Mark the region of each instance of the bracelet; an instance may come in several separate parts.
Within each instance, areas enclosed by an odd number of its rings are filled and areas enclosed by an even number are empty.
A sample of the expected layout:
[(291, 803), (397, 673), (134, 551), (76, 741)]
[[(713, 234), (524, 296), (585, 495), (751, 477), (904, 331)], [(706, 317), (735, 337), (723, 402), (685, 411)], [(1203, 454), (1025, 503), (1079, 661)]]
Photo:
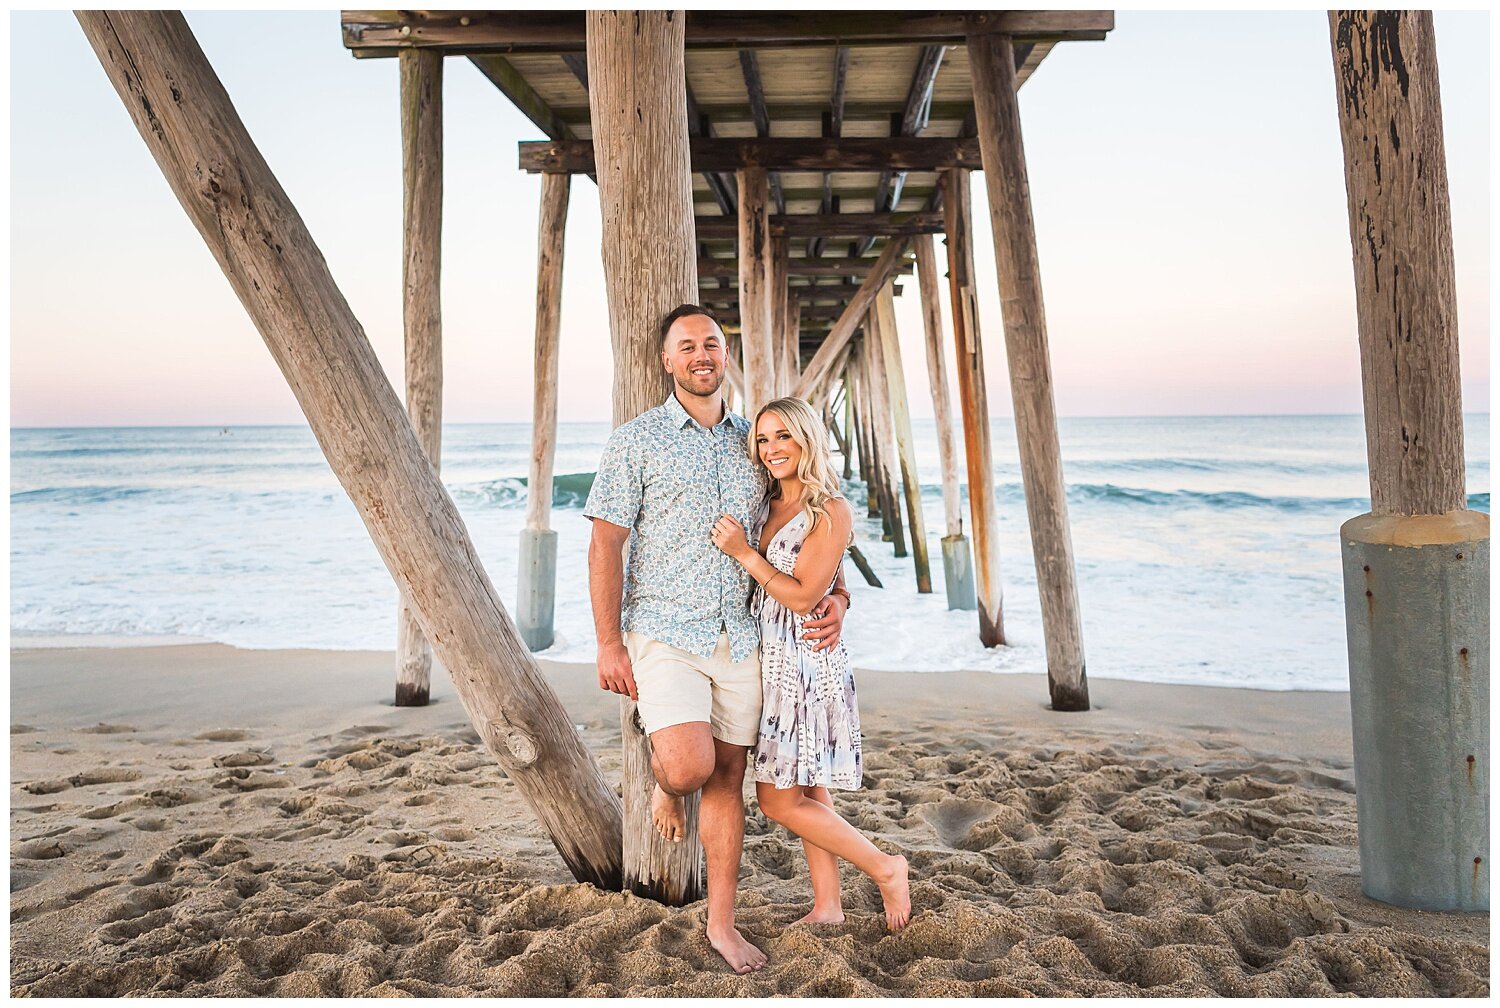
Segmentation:
[(851, 594), (845, 589), (836, 587), (831, 589), (828, 594), (833, 595), (838, 595), (844, 598), (847, 612), (852, 602)]
[(762, 590), (768, 590), (769, 585), (774, 578), (782, 573), (778, 570), (773, 572), (772, 576), (761, 583)]

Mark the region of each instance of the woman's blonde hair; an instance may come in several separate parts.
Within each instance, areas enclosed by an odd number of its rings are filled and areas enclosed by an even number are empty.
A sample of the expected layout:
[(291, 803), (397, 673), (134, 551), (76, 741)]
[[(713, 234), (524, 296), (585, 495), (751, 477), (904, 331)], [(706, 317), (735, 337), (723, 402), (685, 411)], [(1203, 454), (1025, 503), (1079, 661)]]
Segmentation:
[(766, 413), (774, 413), (783, 421), (784, 427), (801, 448), (802, 453), (797, 468), (797, 475), (802, 484), (801, 503), (810, 531), (820, 516), (827, 518), (828, 512), (824, 506), (830, 498), (841, 496), (841, 485), (832, 462), (828, 436), (821, 419), (807, 401), (796, 397), (783, 397), (768, 402), (757, 412), (750, 429), (748, 446), (751, 456), (764, 469), (756, 441), (759, 422)]

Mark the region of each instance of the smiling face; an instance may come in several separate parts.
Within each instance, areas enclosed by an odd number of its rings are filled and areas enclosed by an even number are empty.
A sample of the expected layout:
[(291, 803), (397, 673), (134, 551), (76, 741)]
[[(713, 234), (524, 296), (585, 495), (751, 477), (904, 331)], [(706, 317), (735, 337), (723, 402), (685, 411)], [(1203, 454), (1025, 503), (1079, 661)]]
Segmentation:
[(690, 315), (677, 319), (671, 326), (663, 342), (661, 357), (664, 368), (672, 377), (678, 388), (691, 395), (706, 397), (717, 393), (725, 378), (726, 354), (724, 336), (716, 323), (709, 317), (702, 315)]
[(761, 415), (757, 425), (755, 440), (758, 458), (775, 480), (796, 475), (803, 452), (802, 446), (796, 441), (779, 415), (769, 411)]

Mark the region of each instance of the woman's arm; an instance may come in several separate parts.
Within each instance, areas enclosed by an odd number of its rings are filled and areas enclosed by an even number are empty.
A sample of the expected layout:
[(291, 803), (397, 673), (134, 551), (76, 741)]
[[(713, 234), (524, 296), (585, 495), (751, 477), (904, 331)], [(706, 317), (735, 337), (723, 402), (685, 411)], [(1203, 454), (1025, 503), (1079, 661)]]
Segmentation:
[(713, 532), (715, 545), (744, 566), (751, 576), (773, 598), (798, 614), (805, 616), (825, 597), (828, 587), (840, 565), (852, 528), (852, 512), (844, 499), (832, 498), (826, 502), (827, 518), (818, 520), (805, 537), (792, 575), (784, 574), (747, 544), (743, 528), (728, 514), (720, 518)]

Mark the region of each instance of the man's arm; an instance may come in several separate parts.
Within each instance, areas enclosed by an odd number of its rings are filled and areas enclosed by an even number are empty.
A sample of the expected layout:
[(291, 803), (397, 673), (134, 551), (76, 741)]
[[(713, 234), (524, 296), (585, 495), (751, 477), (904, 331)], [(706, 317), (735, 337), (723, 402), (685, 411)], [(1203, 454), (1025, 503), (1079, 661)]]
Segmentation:
[[(844, 595), (829, 593), (814, 608), (811, 619), (806, 620), (803, 625), (803, 635), (814, 651), (828, 650), (836, 646), (840, 640), (848, 602)], [(834, 589), (847, 590), (841, 559), (834, 582)]]
[(596, 661), (601, 689), (638, 699), (633, 673), (621, 630), (621, 614), (624, 572), (623, 551), (631, 530), (594, 517), (588, 555), (590, 593), (595, 623), (598, 652)]

